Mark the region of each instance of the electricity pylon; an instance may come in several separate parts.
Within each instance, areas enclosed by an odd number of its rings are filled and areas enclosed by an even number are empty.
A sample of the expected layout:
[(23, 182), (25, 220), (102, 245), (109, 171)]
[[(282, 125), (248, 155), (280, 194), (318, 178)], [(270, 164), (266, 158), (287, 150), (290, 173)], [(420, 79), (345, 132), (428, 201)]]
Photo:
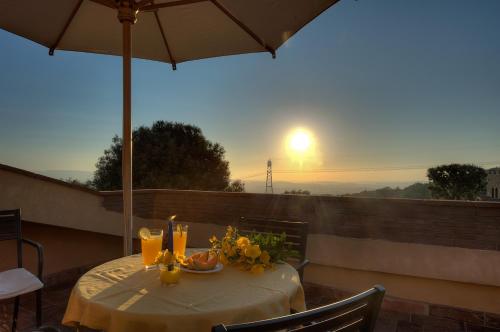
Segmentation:
[(272, 162), (270, 158), (267, 162), (267, 168), (266, 185), (265, 192), (268, 193), (273, 193), (272, 174)]

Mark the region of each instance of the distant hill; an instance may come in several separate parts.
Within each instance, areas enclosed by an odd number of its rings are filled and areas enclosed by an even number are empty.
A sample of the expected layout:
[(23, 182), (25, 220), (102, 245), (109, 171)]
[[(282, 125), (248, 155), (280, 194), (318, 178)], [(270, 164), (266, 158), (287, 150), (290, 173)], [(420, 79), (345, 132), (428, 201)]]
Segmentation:
[[(384, 182), (362, 183), (336, 182), (296, 182), (274, 181), (273, 184), (274, 193), (280, 194), (286, 191), (296, 190), (300, 189), (309, 191), (313, 195), (342, 195), (363, 192), (361, 191), (374, 190), (385, 186), (400, 187), (407, 186), (414, 182), (397, 182), (389, 183), (391, 182), (383, 183)], [(245, 181), (244, 179), (246, 192), (255, 193), (265, 193), (265, 181)]]
[[(298, 182), (276, 181), (273, 184), (274, 193), (280, 194), (286, 191), (299, 190), (307, 190), (313, 195), (325, 195), (363, 197), (389, 197), (412, 198), (430, 198), (430, 194), (427, 189), (427, 184), (417, 183), (410, 185), (413, 182), (391, 182), (383, 183), (379, 182), (365, 183), (333, 182)], [(72, 179), (77, 180), (82, 183), (92, 179), (94, 173), (90, 171), (58, 170), (44, 170), (35, 172), (52, 178), (65, 180)], [(245, 191), (252, 193), (265, 193), (265, 181), (244, 181), (245, 185)]]
[(431, 194), (428, 188), (428, 183), (415, 183), (402, 189), (398, 187), (395, 188), (387, 187), (369, 191), (364, 191), (354, 194), (349, 194), (344, 196), (357, 197), (387, 198), (402, 198), (425, 199), (431, 199)]

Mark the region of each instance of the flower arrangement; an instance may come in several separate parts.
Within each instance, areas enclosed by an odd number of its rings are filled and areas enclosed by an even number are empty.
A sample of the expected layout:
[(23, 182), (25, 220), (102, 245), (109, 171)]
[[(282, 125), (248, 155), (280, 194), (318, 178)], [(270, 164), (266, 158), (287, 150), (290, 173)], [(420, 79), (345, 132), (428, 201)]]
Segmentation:
[(166, 266), (169, 271), (173, 270), (174, 268), (174, 263), (178, 262), (179, 258), (177, 254), (170, 252), (167, 248), (166, 250), (158, 252), (157, 256), (156, 256), (154, 264), (162, 264)]
[(286, 233), (279, 234), (267, 233), (253, 233), (247, 236), (240, 235), (238, 229), (232, 226), (228, 226), (224, 237), (220, 240), (213, 236), (210, 241), (213, 250), (219, 250), (219, 260), (225, 265), (236, 265), (245, 270), (258, 274), (277, 263), (283, 263), (288, 257), (295, 257), (299, 254), (290, 248), (286, 241)]

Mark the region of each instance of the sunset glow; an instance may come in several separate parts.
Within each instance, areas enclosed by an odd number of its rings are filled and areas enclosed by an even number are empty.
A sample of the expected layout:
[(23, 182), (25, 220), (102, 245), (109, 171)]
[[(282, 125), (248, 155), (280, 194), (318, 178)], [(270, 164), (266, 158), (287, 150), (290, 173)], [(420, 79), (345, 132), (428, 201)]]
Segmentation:
[(304, 152), (310, 148), (312, 142), (312, 138), (310, 134), (302, 129), (298, 129), (291, 135), (289, 143), (291, 149), (297, 152)]
[(284, 148), (286, 152), (287, 159), (283, 167), (297, 170), (301, 170), (318, 167), (322, 164), (321, 159), (321, 153), (319, 153), (318, 142), (319, 144), (317, 137), (312, 130), (304, 127), (296, 127), (289, 131), (284, 140)]

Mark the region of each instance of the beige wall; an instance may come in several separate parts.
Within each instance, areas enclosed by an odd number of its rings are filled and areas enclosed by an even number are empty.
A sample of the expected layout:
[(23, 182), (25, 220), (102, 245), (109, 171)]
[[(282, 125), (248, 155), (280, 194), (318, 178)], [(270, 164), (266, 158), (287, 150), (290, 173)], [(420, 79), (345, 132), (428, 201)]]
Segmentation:
[[(123, 231), (122, 224), (122, 213), (106, 210), (102, 205), (103, 198), (99, 193), (84, 189), (80, 190), (58, 181), (45, 181), (42, 177), (36, 178), (0, 168), (0, 210), (21, 208), (23, 220), (52, 225), (114, 235), (121, 235)], [(141, 218), (136, 216), (136, 227), (145, 221)]]
[[(325, 266), (332, 266), (350, 269), (419, 277), (430, 279), (436, 279), (493, 286), (500, 286), (500, 251), (478, 250), (454, 247), (449, 247), (393, 242), (382, 240), (349, 238), (320, 234), (309, 234), (308, 239), (307, 258), (314, 264)], [(211, 224), (187, 223), (190, 225), (189, 246), (194, 247), (208, 247), (208, 237), (213, 234), (220, 236), (224, 233), (225, 226)]]
[(342, 267), (361, 270), (381, 272), (420, 277), (489, 285), (500, 286), (500, 251), (478, 250), (464, 248), (393, 242), (382, 240), (349, 238), (320, 234), (310, 234), (308, 240), (308, 258), (314, 263), (322, 265)]
[(306, 269), (305, 278), (306, 281), (339, 289), (355, 292), (365, 290), (376, 284), (381, 284), (387, 289), (387, 295), (404, 299), (481, 311), (496, 313), (500, 313), (500, 287), (488, 286), (439, 280), (398, 275), (385, 273), (364, 271), (349, 269), (333, 266), (325, 266), (313, 264)]
[[(44, 274), (45, 276), (75, 268), (97, 264), (120, 257), (122, 253), (122, 238), (119, 236), (115, 236), (48, 225), (35, 223), (23, 223), (23, 237), (36, 241), (42, 245), (44, 249)], [(15, 267), (17, 263), (16, 246), (15, 241), (0, 241), (0, 271)], [(24, 266), (36, 274), (37, 259), (36, 252), (32, 247), (24, 245)]]

